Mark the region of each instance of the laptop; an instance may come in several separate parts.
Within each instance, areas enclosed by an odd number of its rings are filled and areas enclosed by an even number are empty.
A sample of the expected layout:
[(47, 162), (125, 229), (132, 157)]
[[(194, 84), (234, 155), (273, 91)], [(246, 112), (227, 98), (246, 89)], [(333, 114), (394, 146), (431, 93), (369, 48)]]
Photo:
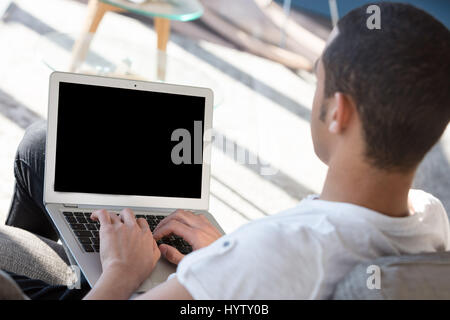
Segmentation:
[[(162, 219), (177, 209), (184, 209), (203, 214), (223, 233), (222, 229), (208, 210), (209, 204), (210, 164), (211, 152), (210, 148), (213, 104), (213, 94), (210, 89), (161, 83), (139, 81), (68, 73), (54, 72), (50, 77), (48, 123), (46, 150), (44, 191), (45, 206), (65, 245), (91, 286), (95, 285), (102, 272), (99, 254), (99, 224), (89, 219), (94, 210), (102, 208), (118, 213), (124, 208), (132, 208), (137, 217), (145, 217), (152, 231)], [(163, 282), (176, 270), (176, 266), (161, 257), (149, 278), (141, 286), (137, 292), (143, 292)], [(188, 254), (193, 250), (188, 243), (175, 234), (160, 240), (176, 247), (184, 254)]]

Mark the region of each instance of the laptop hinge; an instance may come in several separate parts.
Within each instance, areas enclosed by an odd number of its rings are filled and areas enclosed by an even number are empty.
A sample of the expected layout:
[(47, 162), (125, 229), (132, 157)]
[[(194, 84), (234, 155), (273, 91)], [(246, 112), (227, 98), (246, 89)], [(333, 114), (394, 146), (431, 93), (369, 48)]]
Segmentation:
[(72, 204), (63, 204), (64, 207), (71, 208), (78, 208), (78, 205)]

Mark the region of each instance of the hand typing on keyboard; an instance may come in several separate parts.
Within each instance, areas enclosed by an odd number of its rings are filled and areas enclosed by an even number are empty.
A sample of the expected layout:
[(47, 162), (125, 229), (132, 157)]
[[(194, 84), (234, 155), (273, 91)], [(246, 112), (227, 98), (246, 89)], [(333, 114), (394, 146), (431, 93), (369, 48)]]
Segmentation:
[[(177, 210), (162, 220), (156, 227), (153, 232), (153, 236), (157, 240), (161, 239), (169, 235), (175, 235), (182, 238), (193, 247), (193, 251), (207, 246), (222, 236), (219, 230), (217, 230), (203, 214), (195, 214), (191, 212), (182, 210)], [(175, 264), (178, 264), (184, 256), (184, 254), (169, 244), (164, 243), (159, 246), (161, 254), (169, 261)]]
[(148, 224), (145, 219), (141, 218), (136, 219), (133, 212), (129, 209), (123, 209), (119, 215), (103, 210), (93, 212), (91, 219), (100, 222), (100, 256), (104, 277), (113, 277), (127, 275), (127, 281), (123, 284), (130, 287), (125, 290), (133, 292), (151, 273), (160, 257), (160, 252)]
[[(86, 218), (88, 213), (78, 212), (63, 212), (68, 223), (74, 231), (86, 252), (93, 252), (99, 249), (103, 272), (100, 278), (87, 296), (108, 296), (110, 284), (113, 283), (115, 288), (115, 298), (128, 298), (151, 273), (162, 253), (168, 261), (175, 264), (179, 263), (186, 253), (207, 246), (222, 236), (220, 232), (213, 226), (205, 216), (192, 213), (188, 211), (178, 210), (166, 217), (154, 215), (136, 215), (129, 209), (123, 209), (119, 215), (105, 210), (97, 210), (89, 217), (95, 222), (93, 227)], [(156, 240), (160, 243), (159, 248)]]

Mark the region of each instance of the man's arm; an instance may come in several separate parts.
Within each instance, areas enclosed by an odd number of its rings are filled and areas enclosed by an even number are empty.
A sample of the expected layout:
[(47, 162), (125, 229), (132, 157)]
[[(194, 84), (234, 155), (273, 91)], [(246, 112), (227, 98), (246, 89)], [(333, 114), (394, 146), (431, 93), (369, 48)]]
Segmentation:
[(138, 300), (193, 300), (193, 298), (183, 285), (181, 285), (176, 277), (169, 280), (164, 282), (156, 287), (141, 295), (135, 298)]
[(84, 298), (84, 300), (126, 300), (130, 298), (136, 288), (127, 278), (123, 276), (126, 271), (122, 270), (113, 270), (109, 269), (104, 271), (95, 285), (91, 290)]
[[(132, 295), (134, 291), (126, 277), (123, 277), (123, 271), (116, 272), (112, 271), (110, 272), (104, 272), (94, 287), (84, 299), (89, 300), (119, 300), (128, 299)], [(185, 288), (179, 283), (177, 278), (175, 277), (140, 295), (135, 298), (137, 300), (192, 300), (193, 298)]]

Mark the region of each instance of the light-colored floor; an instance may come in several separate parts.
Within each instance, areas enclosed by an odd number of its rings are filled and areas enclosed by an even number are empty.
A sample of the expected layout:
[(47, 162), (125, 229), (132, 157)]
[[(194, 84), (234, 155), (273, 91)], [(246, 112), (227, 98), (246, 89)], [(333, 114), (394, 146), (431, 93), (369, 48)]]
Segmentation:
[[(319, 193), (326, 173), (326, 168), (314, 155), (309, 129), (309, 116), (315, 84), (310, 80), (304, 80), (282, 66), (267, 60), (211, 42), (193, 40), (173, 32), (167, 51), (179, 61), (185, 61), (219, 85), (222, 102), (214, 111), (214, 126), (216, 131), (234, 142), (240, 151), (259, 155), (264, 162), (262, 166), (239, 164), (217, 147), (213, 149), (210, 209), (226, 232), (230, 232), (247, 221), (277, 212), (294, 205), (308, 193)], [(68, 0), (18, 0), (5, 20), (0, 22), (0, 40), (2, 44), (0, 55), (0, 220), (4, 222), (9, 206), (14, 183), (13, 162), (15, 150), (24, 132), (24, 127), (35, 119), (46, 118), (49, 68), (43, 63), (47, 50), (59, 50), (62, 56), (67, 55), (74, 37), (78, 34), (86, 13), (84, 4)], [(113, 37), (137, 46), (124, 46), (116, 50), (149, 52), (148, 61), (154, 60), (155, 33), (148, 25), (127, 16), (109, 13), (104, 19), (94, 41)], [(450, 209), (450, 134), (448, 129), (446, 134), (422, 166), (416, 184), (442, 198), (447, 208)], [(68, 33), (67, 44), (46, 42), (42, 40), (42, 35), (53, 31)], [(261, 175), (270, 163), (273, 175)]]

